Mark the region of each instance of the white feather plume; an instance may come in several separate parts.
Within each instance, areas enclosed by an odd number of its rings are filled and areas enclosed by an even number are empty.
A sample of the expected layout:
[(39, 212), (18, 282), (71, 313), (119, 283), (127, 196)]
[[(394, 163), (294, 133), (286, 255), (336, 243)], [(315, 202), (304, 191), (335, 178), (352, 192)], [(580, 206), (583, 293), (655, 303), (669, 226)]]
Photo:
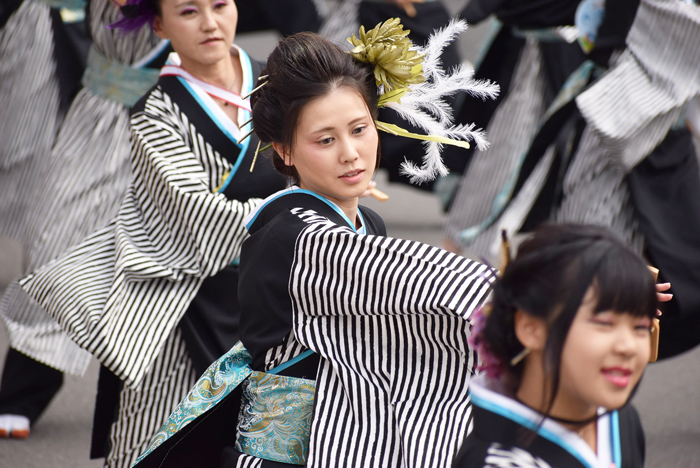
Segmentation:
[[(473, 142), (481, 151), (489, 146), (484, 131), (465, 124), (453, 125), (453, 108), (444, 99), (459, 92), (465, 92), (474, 98), (493, 99), (498, 96), (500, 89), (498, 85), (488, 80), (473, 80), (474, 70), (469, 64), (462, 64), (447, 72), (442, 69), (441, 55), (445, 47), (468, 28), (464, 20), (452, 20), (447, 26), (434, 32), (429, 39), (425, 47), (418, 50), (425, 55), (423, 66), (424, 83), (410, 85), (408, 93), (402, 97), (400, 103), (394, 102), (387, 103), (386, 107), (394, 109), (403, 119), (429, 134), (453, 139)], [(444, 145), (435, 142), (425, 141), (424, 145), (426, 150), (421, 167), (409, 161), (402, 162), (401, 173), (408, 175), (412, 183), (421, 183), (432, 180), (438, 175), (445, 176), (450, 172), (442, 161), (441, 153)]]

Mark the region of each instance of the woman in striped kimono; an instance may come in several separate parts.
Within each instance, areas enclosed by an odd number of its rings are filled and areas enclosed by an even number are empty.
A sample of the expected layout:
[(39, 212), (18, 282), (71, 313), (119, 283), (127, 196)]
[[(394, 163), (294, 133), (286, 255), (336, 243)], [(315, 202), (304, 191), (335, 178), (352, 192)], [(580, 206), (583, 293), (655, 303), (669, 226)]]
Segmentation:
[(470, 315), (488, 294), (488, 267), (421, 243), (387, 238), (380, 216), (358, 204), (378, 165), (377, 90), (372, 70), (318, 35), (304, 32), (281, 41), (268, 59), (264, 85), (253, 97), (253, 123), (259, 139), (271, 143), (274, 165), (294, 185), (268, 198), (245, 219), (250, 236), (241, 247), (240, 299), (241, 303), (240, 342), (209, 368), (152, 441), (138, 466), (168, 466), (281, 467), (305, 465), (311, 467), (441, 467), (448, 466), (469, 426), (471, 409), (467, 389), (475, 358), (466, 341), (470, 330)]
[[(73, 98), (80, 87), (80, 80), (84, 67), (89, 40), (84, 19), (84, 0), (46, 1), (5, 1), (0, 8), (0, 237), (13, 239), (28, 257), (34, 242), (39, 234), (32, 228), (38, 214), (43, 208), (40, 197), (48, 181), (43, 174), (58, 131)], [(11, 346), (5, 361), (0, 388), (0, 437), (27, 437), (33, 424), (45, 409), (62, 384), (62, 368), (51, 357), (76, 348), (72, 343), (54, 343), (51, 337), (36, 331), (41, 325), (31, 320), (17, 322), (4, 316)]]
[[(165, 59), (158, 60), (168, 44), (146, 29), (131, 37), (106, 27), (121, 17), (118, 8), (109, 0), (91, 0), (89, 7), (89, 20), (93, 44), (88, 55), (88, 66), (82, 78), (83, 87), (71, 103), (53, 146), (40, 167), (31, 175), (35, 188), (33, 205), (24, 214), (29, 243), (26, 247), (29, 271), (50, 261), (97, 229), (103, 227), (116, 213), (130, 178), (128, 125), (129, 109), (156, 81), (158, 73), (153, 67), (159, 68)], [(20, 378), (33, 375), (21, 369), (47, 366), (53, 369), (51, 382), (26, 382), (26, 386), (54, 387), (53, 392), (58, 391), (62, 375), (54, 370), (83, 376), (90, 361), (90, 354), (75, 344), (43, 307), (27, 295), (15, 281), (8, 287), (0, 307), (10, 338), (12, 349), (21, 352), (22, 365), (8, 365), (8, 371), (19, 368)], [(11, 374), (8, 379), (16, 380)]]
[[(246, 96), (256, 86), (261, 67), (233, 44), (236, 28), (237, 9), (231, 0), (203, 0), (185, 4), (172, 0), (133, 4), (124, 9), (126, 19), (117, 24), (151, 38), (151, 25), (159, 37), (169, 40), (176, 53), (170, 54), (155, 86), (131, 108), (131, 180), (113, 221), (59, 258), (40, 269), (22, 285), (51, 314), (72, 339), (102, 362), (93, 436), (93, 457), (106, 456), (107, 467), (128, 467), (144, 449), (153, 434), (208, 365), (238, 341), (239, 310), (236, 290), (240, 245), (246, 235), (243, 219), (264, 197), (285, 187), (284, 179), (265, 160), (252, 165), (257, 138), (244, 138), (250, 131), (250, 104)], [(128, 40), (123, 31), (106, 30), (105, 34)]]

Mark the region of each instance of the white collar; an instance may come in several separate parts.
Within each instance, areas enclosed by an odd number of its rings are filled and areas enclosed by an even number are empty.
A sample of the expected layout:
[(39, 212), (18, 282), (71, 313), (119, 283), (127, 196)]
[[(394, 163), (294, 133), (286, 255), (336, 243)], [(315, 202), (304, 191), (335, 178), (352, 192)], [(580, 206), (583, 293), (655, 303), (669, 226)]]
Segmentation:
[[(537, 431), (539, 435), (563, 448), (591, 468), (609, 468), (613, 460), (613, 454), (610, 413), (598, 418), (597, 427), (597, 455), (579, 435), (560, 424), (550, 419), (545, 419)], [(504, 393), (497, 382), (487, 379), (485, 375), (480, 375), (470, 381), (469, 388), (473, 404), (477, 406), (511, 420), (519, 424), (533, 429), (540, 424), (541, 415), (530, 408)], [(599, 408), (599, 412), (605, 411)]]

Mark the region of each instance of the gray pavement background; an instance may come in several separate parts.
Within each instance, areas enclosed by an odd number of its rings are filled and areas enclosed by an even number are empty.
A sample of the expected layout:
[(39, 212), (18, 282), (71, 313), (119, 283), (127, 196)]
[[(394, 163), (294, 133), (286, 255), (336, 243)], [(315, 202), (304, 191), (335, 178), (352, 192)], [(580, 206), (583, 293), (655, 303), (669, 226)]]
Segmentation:
[[(649, 366), (634, 402), (641, 415), (647, 438), (647, 468), (700, 468), (700, 348), (678, 357)], [(102, 466), (101, 460), (89, 460), (89, 444), (98, 368), (97, 362), (93, 361), (85, 377), (66, 376), (64, 386), (43, 416), (33, 428), (28, 440), (12, 440), (0, 439), (0, 468), (21, 467), (31, 468), (50, 467), (96, 468)], [(381, 173), (377, 177), (378, 186), (390, 195), (389, 202), (380, 203), (370, 199), (363, 203), (378, 211), (385, 221), (391, 236), (416, 240), (439, 246), (444, 215), (440, 212), (439, 203), (432, 195), (403, 186), (387, 184), (385, 174)], [(21, 250), (16, 243), (0, 237), (0, 291), (12, 277), (21, 273), (23, 259)], [(276, 42), (276, 35), (269, 33), (256, 33), (239, 37), (237, 42), (254, 57), (263, 59)], [(476, 55), (480, 40), (488, 25), (480, 25), (469, 30), (459, 41), (465, 58), (472, 60)], [(4, 362), (8, 344), (4, 328), (0, 326), (0, 362)], [(445, 0), (453, 13), (466, 4), (466, 0)]]

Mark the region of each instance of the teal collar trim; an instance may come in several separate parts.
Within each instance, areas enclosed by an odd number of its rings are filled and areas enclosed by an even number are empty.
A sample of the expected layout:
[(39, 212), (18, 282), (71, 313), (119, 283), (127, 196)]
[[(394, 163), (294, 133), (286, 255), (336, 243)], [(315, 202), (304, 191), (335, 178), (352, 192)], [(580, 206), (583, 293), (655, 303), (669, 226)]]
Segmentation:
[[(179, 75), (177, 78), (226, 137), (239, 147), (240, 152), (231, 170), (219, 189), (219, 193), (223, 192), (228, 186), (240, 167), (249, 148), (250, 138), (246, 138), (241, 144), (237, 144), (237, 139), (230, 133), (224, 124), (220, 119), (212, 110), (209, 104), (202, 100), (201, 96), (195, 91), (190, 83)], [(242, 49), (237, 48), (243, 72), (243, 83), (242, 92), (244, 96), (252, 90), (253, 83), (252, 68), (250, 57)], [(245, 110), (241, 109), (239, 111), (244, 113), (246, 119), (250, 117), (249, 112)]]
[(619, 415), (617, 410), (610, 413), (611, 434), (613, 462), (614, 462), (616, 467), (622, 467), (621, 443), (620, 438)]
[(590, 464), (576, 449), (556, 434), (541, 426), (538, 429), (538, 423), (522, 415), (500, 406), (477, 395), (470, 391), (471, 400), (473, 404), (491, 412), (511, 420), (522, 426), (534, 431), (542, 437), (560, 446), (588, 468), (597, 468)]
[[(346, 222), (349, 227), (357, 234), (357, 230), (354, 223), (352, 223), (342, 210), (334, 203), (324, 197), (309, 190), (299, 188), (295, 186), (293, 186), (276, 193), (265, 199), (246, 223), (246, 227), (248, 231), (257, 218), (260, 212), (269, 204), (273, 201), (283, 196), (291, 194), (302, 193), (310, 195), (324, 202), (340, 215)], [(367, 233), (366, 224), (358, 205), (357, 212), (361, 222)]]
[(277, 366), (271, 370), (266, 373), (270, 374), (277, 374), (282, 371), (295, 364), (312, 355), (313, 351), (309, 349), (305, 351), (297, 356)]

